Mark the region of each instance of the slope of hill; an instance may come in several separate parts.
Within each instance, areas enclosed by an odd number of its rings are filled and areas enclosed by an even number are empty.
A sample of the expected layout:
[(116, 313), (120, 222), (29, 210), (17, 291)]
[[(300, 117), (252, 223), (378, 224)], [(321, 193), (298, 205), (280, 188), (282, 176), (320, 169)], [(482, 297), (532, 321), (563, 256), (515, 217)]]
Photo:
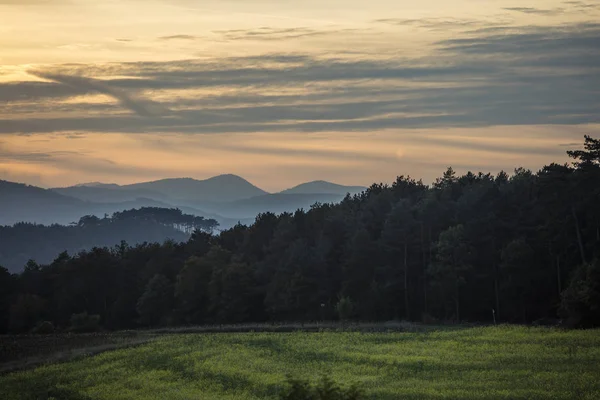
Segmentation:
[(83, 250), (87, 250), (97, 247), (111, 247), (117, 245), (123, 240), (132, 245), (146, 242), (151, 243), (161, 243), (168, 239), (178, 242), (187, 241), (189, 235), (173, 227), (150, 220), (137, 219), (133, 221), (127, 220), (114, 220), (109, 223), (100, 223), (89, 225), (66, 226), (60, 225), (47, 226), (25, 223), (20, 223), (13, 226), (0, 226), (0, 265), (12, 272), (18, 272), (22, 270), (28, 260), (32, 259), (39, 263), (48, 264), (60, 253), (66, 250), (71, 256)]
[[(75, 186), (64, 192), (60, 189), (44, 189), (23, 184), (4, 181), (0, 181), (0, 225), (11, 225), (21, 222), (35, 223), (47, 225), (54, 224), (67, 224), (77, 221), (84, 215), (94, 215), (102, 218), (105, 214), (111, 215), (115, 212), (136, 208), (145, 207), (179, 208), (192, 215), (216, 219), (222, 228), (229, 228), (239, 221), (213, 213), (208, 213), (193, 207), (181, 207), (177, 204), (154, 198), (165, 197), (157, 192), (150, 192), (143, 190), (133, 190), (134, 196), (120, 195), (120, 190)], [(69, 196), (62, 193), (76, 193), (80, 198)], [(138, 197), (144, 193), (150, 195), (147, 197)], [(114, 197), (110, 197), (110, 192), (115, 192)]]
[(81, 200), (59, 194), (53, 191), (23, 184), (4, 181), (0, 181), (0, 225), (8, 225), (23, 221), (27, 221), (41, 223), (53, 223), (59, 221), (70, 221), (78, 218), (84, 214), (87, 204)]
[(168, 196), (173, 199), (177, 200), (192, 201), (199, 203), (206, 202), (213, 202), (234, 201), (267, 194), (265, 191), (255, 186), (239, 176), (229, 174), (227, 175), (221, 175), (204, 180), (198, 180), (190, 178), (182, 178), (166, 179), (150, 182), (140, 183), (122, 186), (125, 189), (143, 189), (158, 192)]
[(252, 222), (258, 213), (270, 211), (275, 213), (292, 212), (300, 208), (307, 209), (316, 202), (327, 203), (338, 202), (348, 193), (355, 194), (365, 189), (359, 186), (345, 186), (323, 181), (308, 182), (275, 194), (270, 194), (238, 176), (229, 174), (202, 180), (187, 178), (166, 179), (127, 185), (107, 184), (97, 182), (85, 183), (65, 188), (43, 189), (30, 186), (5, 182), (0, 187), (0, 206), (5, 205), (0, 214), (0, 225), (11, 225), (18, 222), (31, 222), (45, 224), (59, 223), (66, 224), (77, 220), (84, 215), (95, 215), (99, 217), (126, 209), (148, 207), (180, 208), (190, 214), (216, 219), (224, 230), (239, 222), (246, 223)]
[(231, 218), (246, 218), (253, 217), (260, 213), (269, 212), (277, 213), (288, 212), (292, 212), (302, 208), (306, 210), (312, 205), (316, 203), (336, 203), (342, 200), (345, 195), (329, 194), (284, 194), (279, 193), (275, 194), (269, 194), (236, 201), (228, 203), (224, 203), (217, 206), (214, 211), (222, 215), (226, 215)]
[(289, 189), (280, 192), (280, 194), (335, 194), (344, 196), (348, 193), (353, 194), (357, 194), (367, 189), (365, 187), (357, 186), (345, 186), (325, 181), (320, 180), (318, 181), (314, 181), (301, 184)]
[(107, 183), (97, 182), (88, 182), (86, 183), (81, 183), (74, 186), (79, 187), (94, 187), (111, 188), (116, 189), (120, 188), (120, 185), (112, 183), (106, 184)]
[(166, 195), (157, 191), (142, 189), (126, 189), (120, 186), (111, 184), (112, 185), (96, 185), (92, 186), (84, 185), (79, 185), (63, 188), (54, 188), (50, 190), (63, 195), (76, 198), (84, 201), (100, 203), (117, 203), (137, 200), (140, 198), (145, 198), (160, 201), (168, 201), (169, 197)]

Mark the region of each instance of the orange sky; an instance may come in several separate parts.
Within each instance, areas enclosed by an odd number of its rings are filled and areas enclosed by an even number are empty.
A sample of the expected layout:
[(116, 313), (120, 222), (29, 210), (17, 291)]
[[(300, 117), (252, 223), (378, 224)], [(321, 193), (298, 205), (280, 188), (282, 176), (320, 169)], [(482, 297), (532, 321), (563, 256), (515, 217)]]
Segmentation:
[(0, 0), (0, 178), (51, 187), (90, 181), (125, 183), (171, 177), (205, 178), (222, 173), (235, 173), (268, 190), (283, 189), (304, 181), (324, 179), (351, 185), (393, 180), (397, 174), (410, 175), (430, 182), (451, 164), (461, 172), (469, 169), (495, 172), (520, 166), (536, 169), (551, 161), (566, 162), (564, 151), (581, 143), (583, 134), (600, 135), (600, 71), (600, 3), (593, 1), (455, 1), (302, 1), (178, 1)]

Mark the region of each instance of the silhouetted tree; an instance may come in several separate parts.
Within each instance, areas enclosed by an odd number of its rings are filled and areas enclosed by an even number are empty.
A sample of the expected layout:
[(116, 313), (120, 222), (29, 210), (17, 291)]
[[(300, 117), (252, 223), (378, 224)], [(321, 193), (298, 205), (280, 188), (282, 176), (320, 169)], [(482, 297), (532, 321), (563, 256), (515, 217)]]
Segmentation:
[(461, 321), (461, 293), (460, 288), (467, 284), (466, 279), (468, 274), (472, 268), (472, 262), (474, 258), (474, 250), (465, 237), (465, 231), (463, 225), (457, 225), (447, 229), (441, 233), (435, 247), (435, 254), (433, 262), (430, 267), (429, 271), (435, 284), (440, 287), (444, 297), (452, 299), (455, 306), (454, 317), (456, 321)]
[(563, 292), (560, 310), (560, 315), (565, 318), (568, 326), (577, 327), (592, 327), (600, 325), (600, 261), (596, 259), (593, 263), (581, 265), (576, 271), (567, 289)]
[(496, 175), (468, 172), (460, 176), (450, 167), (431, 187), (402, 175), (392, 185), (374, 184), (358, 195), (348, 195), (338, 204), (316, 204), (306, 211), (260, 214), (249, 227), (239, 224), (215, 235), (210, 220), (185, 215), (178, 209), (148, 208), (129, 210), (101, 219), (85, 216), (73, 227), (20, 224), (0, 228), (0, 262), (6, 259), (24, 270), (14, 277), (0, 267), (0, 318), (0, 330), (29, 331), (45, 320), (59, 330), (69, 328), (73, 314), (97, 315), (102, 328), (120, 329), (173, 324), (227, 323), (257, 321), (333, 319), (339, 317), (365, 320), (412, 319), (419, 317), (491, 322), (493, 308), (499, 320), (526, 323), (558, 314), (572, 326), (598, 326), (598, 261), (600, 254), (600, 146), (597, 139), (586, 137), (583, 150), (570, 150), (574, 165), (549, 164), (537, 172), (517, 167), (512, 175), (502, 172)]
[(14, 291), (16, 290), (14, 279), (12, 275), (8, 271), (8, 270), (0, 266), (0, 334), (7, 332), (9, 323), (10, 307)]
[(140, 318), (140, 322), (144, 325), (151, 326), (155, 326), (166, 322), (172, 305), (173, 290), (171, 282), (163, 275), (157, 274), (149, 281), (144, 292), (137, 303), (137, 310)]

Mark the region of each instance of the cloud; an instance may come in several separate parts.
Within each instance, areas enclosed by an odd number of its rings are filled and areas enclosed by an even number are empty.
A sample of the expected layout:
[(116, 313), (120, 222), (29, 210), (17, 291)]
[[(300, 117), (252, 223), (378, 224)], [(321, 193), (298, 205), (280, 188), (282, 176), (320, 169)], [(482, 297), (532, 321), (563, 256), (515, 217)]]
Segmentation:
[(438, 30), (452, 28), (461, 28), (488, 25), (480, 20), (449, 18), (428, 18), (416, 19), (394, 18), (387, 18), (385, 19), (377, 19), (372, 22), (398, 26), (412, 26), (430, 29)]
[(504, 8), (504, 10), (523, 13), (528, 14), (551, 16), (563, 14), (566, 10), (564, 8), (544, 9), (533, 8), (527, 7), (511, 7), (507, 8)]
[(510, 59), (499, 59), (500, 62), (521, 66), (526, 65), (533, 65), (555, 67), (557, 62), (564, 62), (566, 56), (577, 62), (583, 67), (595, 69), (597, 65), (595, 61), (600, 54), (600, 24), (580, 24), (575, 26), (550, 28), (546, 27), (531, 27), (518, 30), (508, 28), (487, 35), (445, 40), (438, 43), (443, 51), (475, 56), (495, 56), (514, 57)]
[(199, 37), (191, 35), (179, 34), (178, 35), (164, 36), (157, 38), (160, 40), (166, 40), (164, 41), (173, 40), (195, 40), (199, 39)]
[(52, 159), (59, 157), (79, 156), (80, 154), (76, 152), (68, 151), (39, 152), (19, 152), (8, 150), (0, 142), (0, 163), (17, 161), (23, 163), (45, 163)]
[(600, 10), (600, 4), (598, 3), (587, 3), (583, 1), (565, 1), (564, 4), (581, 12), (587, 12), (596, 10)]
[(37, 5), (51, 3), (65, 2), (69, 0), (0, 0), (0, 5), (33, 5)]
[[(439, 41), (430, 55), (418, 59), (399, 56), (385, 58), (364, 54), (349, 59), (301, 54), (268, 54), (261, 56), (96, 65), (79, 65), (57, 66), (37, 74), (55, 82), (0, 83), (0, 100), (8, 101), (10, 112), (0, 116), (0, 133), (81, 132), (170, 132), (195, 133), (365, 131), (394, 128), (479, 127), (498, 125), (581, 124), (600, 122), (597, 111), (600, 106), (600, 24), (581, 24), (569, 26), (547, 27), (516, 27), (465, 33), (457, 38)], [(59, 105), (67, 99), (97, 92), (111, 96), (137, 115), (115, 113), (113, 107), (105, 104), (91, 105), (80, 99)], [(31, 113), (43, 103), (48, 114), (60, 110), (61, 116)], [(163, 118), (139, 118), (138, 115)]]
[(241, 29), (231, 30), (219, 30), (212, 32), (221, 35), (224, 39), (229, 41), (242, 40), (266, 41), (295, 39), (299, 38), (315, 36), (320, 36), (344, 33), (356, 32), (359, 29), (322, 29), (318, 30), (305, 27), (299, 27), (280, 29), (269, 27), (263, 27), (256, 29), (249, 29), (245, 30)]
[(571, 142), (573, 143), (563, 143), (559, 144), (559, 146), (564, 147), (580, 147), (581, 145), (581, 143), (577, 143)]
[[(151, 165), (142, 166), (122, 165), (110, 159), (95, 156), (89, 152), (56, 150), (54, 151), (24, 151), (11, 149), (4, 145), (0, 141), (0, 164), (31, 164), (42, 165), (47, 168), (50, 167), (63, 171), (75, 169), (80, 173), (106, 174), (110, 174), (114, 176), (135, 174), (139, 176), (156, 176), (164, 171), (159, 168), (155, 168)], [(0, 169), (0, 178), (2, 175)]]
[(82, 91), (94, 91), (108, 95), (118, 100), (121, 105), (140, 116), (146, 117), (157, 116), (161, 114), (165, 111), (163, 107), (154, 102), (137, 97), (121, 89), (115, 88), (99, 80), (81, 76), (61, 74), (37, 71), (29, 71), (29, 73), (35, 76), (53, 81), (58, 82)]
[(7, 102), (40, 101), (52, 98), (64, 98), (78, 95), (82, 95), (94, 92), (95, 90), (88, 87), (78, 87), (62, 85), (55, 82), (40, 82), (26, 81), (24, 82), (6, 82), (0, 83), (0, 101)]

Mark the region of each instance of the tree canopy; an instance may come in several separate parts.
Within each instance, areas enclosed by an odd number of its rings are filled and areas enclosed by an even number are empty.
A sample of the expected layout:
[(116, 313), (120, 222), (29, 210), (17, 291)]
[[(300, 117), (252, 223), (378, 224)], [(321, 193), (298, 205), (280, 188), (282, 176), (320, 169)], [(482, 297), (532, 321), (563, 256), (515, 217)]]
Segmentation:
[[(600, 141), (586, 136), (583, 150), (569, 151), (575, 162), (571, 165), (550, 164), (536, 172), (518, 168), (511, 174), (501, 172), (495, 175), (469, 172), (459, 177), (450, 167), (431, 187), (404, 175), (390, 185), (376, 183), (360, 194), (345, 197), (340, 204), (316, 204), (310, 209), (276, 215), (270, 212), (259, 215), (251, 226), (238, 225), (213, 236), (205, 222), (184, 218), (176, 211), (145, 210), (115, 214), (111, 223), (126, 219), (138, 222), (147, 220), (195, 231), (187, 241), (98, 247), (72, 255), (64, 253), (42, 266), (32, 261), (19, 276), (0, 271), (0, 285), (3, 289), (0, 306), (11, 315), (0, 323), (0, 330), (27, 331), (42, 319), (50, 321), (57, 327), (67, 327), (73, 314), (98, 315), (103, 328), (116, 329), (143, 326), (295, 320), (302, 321), (339, 318), (378, 321), (396, 319), (457, 322), (468, 321), (530, 323), (560, 317), (573, 326), (600, 326), (600, 276), (597, 269), (600, 256)], [(77, 223), (80, 229), (105, 223), (103, 219), (84, 218)]]
[(12, 271), (20, 271), (29, 259), (33, 259), (39, 263), (50, 263), (61, 252), (67, 250), (71, 255), (95, 247), (114, 246), (123, 241), (133, 245), (146, 242), (162, 242), (168, 238), (178, 242), (187, 241), (194, 231), (212, 233), (219, 224), (214, 220), (185, 214), (179, 209), (144, 207), (144, 208), (127, 210), (102, 218), (92, 215), (85, 215), (69, 226), (57, 225), (47, 226), (29, 223), (19, 223), (12, 226), (0, 226), (0, 264)]

